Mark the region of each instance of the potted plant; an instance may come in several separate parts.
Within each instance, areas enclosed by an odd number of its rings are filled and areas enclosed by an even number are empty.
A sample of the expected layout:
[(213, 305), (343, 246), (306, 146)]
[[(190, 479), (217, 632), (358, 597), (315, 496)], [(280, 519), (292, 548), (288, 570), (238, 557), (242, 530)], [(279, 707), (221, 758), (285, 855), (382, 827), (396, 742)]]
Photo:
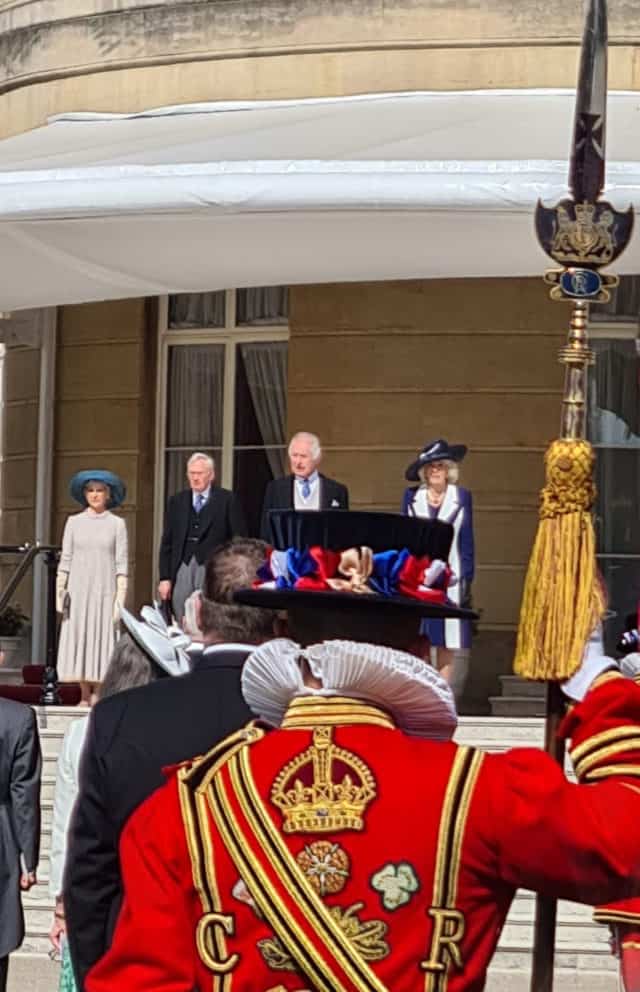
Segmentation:
[(2, 660), (6, 670), (17, 669), (27, 660), (24, 654), (25, 636), (27, 632), (29, 619), (22, 611), (17, 603), (15, 606), (8, 606), (0, 614), (0, 650), (3, 656)]

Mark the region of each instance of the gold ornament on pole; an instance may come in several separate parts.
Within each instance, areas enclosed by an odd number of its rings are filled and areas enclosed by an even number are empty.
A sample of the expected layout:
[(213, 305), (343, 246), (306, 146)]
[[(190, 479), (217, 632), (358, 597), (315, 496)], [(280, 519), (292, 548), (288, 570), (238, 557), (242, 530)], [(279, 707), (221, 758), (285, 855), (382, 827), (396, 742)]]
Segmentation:
[[(525, 581), (514, 665), (515, 672), (529, 679), (547, 681), (545, 748), (562, 766), (564, 759), (564, 745), (556, 732), (565, 707), (559, 683), (578, 670), (587, 640), (605, 612), (605, 596), (597, 570), (595, 536), (591, 512), (597, 496), (592, 476), (596, 453), (586, 439), (587, 373), (595, 358), (587, 340), (590, 304), (607, 302), (618, 278), (600, 273), (600, 268), (613, 262), (627, 246), (633, 228), (633, 209), (621, 213), (599, 198), (604, 188), (607, 75), (607, 16), (605, 0), (588, 0), (579, 72), (570, 169), (571, 196), (550, 209), (538, 202), (535, 218), (537, 237), (544, 251), (561, 267), (544, 274), (552, 299), (572, 303), (567, 345), (560, 350), (559, 360), (565, 367), (560, 438), (552, 442), (545, 455), (546, 483), (541, 495), (540, 521)], [(556, 900), (537, 896), (530, 992), (553, 992)]]
[(588, 324), (590, 304), (607, 302), (619, 278), (598, 271), (616, 259), (628, 244), (633, 226), (633, 208), (621, 213), (600, 197), (604, 187), (607, 74), (607, 21), (605, 0), (589, 0), (581, 55), (570, 171), (571, 196), (550, 209), (538, 203), (535, 216), (537, 237), (544, 251), (563, 268), (545, 273), (545, 282), (551, 286), (551, 299), (572, 302), (568, 341), (558, 357), (565, 369), (560, 438), (551, 444), (545, 455), (546, 484), (541, 497), (540, 522), (526, 576), (514, 665), (515, 672), (529, 679), (559, 681), (570, 677), (579, 667), (585, 643), (605, 611), (605, 598), (596, 567), (594, 530), (591, 513), (597, 492), (591, 478), (596, 455), (586, 438), (586, 404), (588, 367), (594, 363), (594, 355), (588, 344)]

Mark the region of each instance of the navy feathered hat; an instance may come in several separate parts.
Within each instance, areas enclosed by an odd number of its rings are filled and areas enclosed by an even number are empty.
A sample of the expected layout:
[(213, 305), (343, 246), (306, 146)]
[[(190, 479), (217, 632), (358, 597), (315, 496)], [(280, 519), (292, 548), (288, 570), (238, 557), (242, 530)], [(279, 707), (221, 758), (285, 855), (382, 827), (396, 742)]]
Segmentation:
[(420, 480), (419, 471), (428, 464), (437, 461), (446, 461), (461, 462), (467, 452), (467, 446), (459, 444), (450, 445), (445, 439), (437, 439), (426, 444), (414, 462), (410, 464), (405, 473), (406, 480), (414, 482)]
[(109, 508), (115, 508), (122, 504), (126, 496), (126, 487), (124, 483), (115, 473), (101, 469), (81, 470), (73, 476), (70, 483), (70, 492), (72, 499), (84, 507), (88, 506), (84, 491), (86, 486), (91, 482), (98, 482), (108, 487), (110, 492)]

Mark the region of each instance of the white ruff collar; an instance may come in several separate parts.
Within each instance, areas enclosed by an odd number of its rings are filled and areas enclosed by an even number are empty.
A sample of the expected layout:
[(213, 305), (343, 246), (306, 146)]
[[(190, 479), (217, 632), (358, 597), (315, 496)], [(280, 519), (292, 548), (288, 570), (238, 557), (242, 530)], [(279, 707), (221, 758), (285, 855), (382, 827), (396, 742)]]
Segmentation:
[[(381, 646), (341, 640), (332, 640), (302, 648), (292, 640), (282, 638), (266, 642), (255, 650), (245, 661), (242, 672), (242, 690), (245, 700), (252, 711), (271, 724), (279, 726), (292, 700), (300, 696), (345, 696), (369, 702), (387, 711), (399, 728), (412, 735), (439, 740), (449, 740), (457, 727), (457, 715), (454, 697), (448, 684), (429, 664), (410, 654)], [(305, 658), (312, 673), (322, 684), (322, 688), (314, 689), (304, 685), (300, 663)]]

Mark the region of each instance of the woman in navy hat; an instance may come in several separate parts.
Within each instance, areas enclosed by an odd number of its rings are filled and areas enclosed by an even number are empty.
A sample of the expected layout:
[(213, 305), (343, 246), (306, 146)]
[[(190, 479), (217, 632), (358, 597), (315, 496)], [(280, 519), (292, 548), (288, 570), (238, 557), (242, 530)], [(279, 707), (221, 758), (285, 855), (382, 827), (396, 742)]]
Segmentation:
[(58, 656), (58, 677), (61, 682), (79, 682), (81, 687), (81, 704), (87, 705), (104, 675), (114, 645), (115, 630), (126, 595), (128, 567), (128, 545), (125, 521), (109, 511), (124, 502), (126, 491), (123, 481), (112, 472), (99, 469), (90, 469), (78, 473), (70, 480), (71, 497), (83, 507), (82, 512), (69, 517), (65, 524), (60, 562), (58, 567), (56, 589), (56, 607), (62, 618)]
[[(444, 438), (427, 443), (406, 471), (405, 476), (408, 481), (420, 484), (406, 488), (402, 503), (402, 512), (407, 515), (436, 519), (453, 524), (454, 538), (449, 558), (449, 564), (457, 581), (448, 590), (449, 598), (459, 605), (469, 605), (470, 587), (474, 574), (474, 546), (471, 492), (457, 485), (458, 467), (468, 449), (463, 445), (450, 445)], [(450, 678), (454, 652), (471, 647), (471, 626), (468, 621), (448, 620), (425, 620), (423, 629), (437, 650), (437, 665), (442, 674)]]

